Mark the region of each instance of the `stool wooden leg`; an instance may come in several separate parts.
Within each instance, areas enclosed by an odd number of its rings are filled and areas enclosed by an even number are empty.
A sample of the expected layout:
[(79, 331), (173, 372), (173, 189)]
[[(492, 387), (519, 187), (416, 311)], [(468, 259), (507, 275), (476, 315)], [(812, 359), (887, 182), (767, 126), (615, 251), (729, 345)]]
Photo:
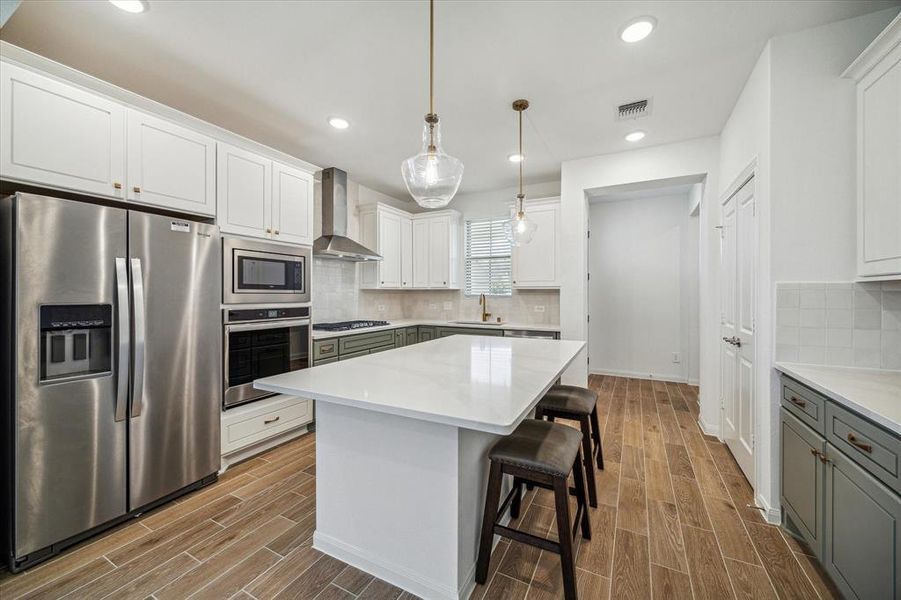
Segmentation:
[(494, 534), (494, 529), (500, 501), (502, 478), (501, 464), (492, 461), (491, 465), (485, 502), (476, 572), (475, 581), (480, 584), (486, 584)]
[[(591, 530), (589, 512), (587, 505), (584, 471), (583, 470), (583, 462), (577, 458), (573, 466), (573, 475), (577, 501), (577, 505), (582, 507), (581, 526), (583, 540), (591, 540)], [(589, 468), (591, 468), (591, 463), (589, 460)]]
[(582, 434), (582, 444), (583, 448), (582, 455), (584, 459), (587, 478), (589, 503), (593, 507), (597, 507), (597, 495), (593, 461), (591, 447), (592, 449), (592, 435), (588, 414), (579, 418)]
[(593, 438), (595, 443), (597, 454), (597, 468), (602, 470), (604, 469), (603, 454), (601, 438), (601, 433), (598, 416), (597, 406), (595, 406), (590, 416), (593, 430)]
[(518, 519), (520, 515), (522, 497), (523, 493), (522, 492), (523, 482), (521, 479), (514, 477), (513, 483), (514, 491), (515, 489), (514, 495), (511, 501), (511, 510), (510, 508), (511, 519)]
[[(577, 594), (573, 542), (568, 498), (569, 492), (566, 478), (562, 477), (554, 479), (554, 492), (561, 564), (564, 588), (564, 595), (566, 600), (577, 600)], [(581, 455), (575, 460), (581, 469)]]

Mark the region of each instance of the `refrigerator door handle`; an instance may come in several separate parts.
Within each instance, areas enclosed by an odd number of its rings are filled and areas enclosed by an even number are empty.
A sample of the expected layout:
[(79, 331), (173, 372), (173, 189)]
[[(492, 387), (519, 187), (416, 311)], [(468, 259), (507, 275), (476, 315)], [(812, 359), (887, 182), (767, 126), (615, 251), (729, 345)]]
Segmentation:
[(131, 412), (131, 417), (137, 417), (141, 415), (143, 404), (143, 388), (145, 353), (145, 304), (143, 278), (141, 260), (133, 257), (131, 263), (134, 312), (134, 367)]
[(126, 259), (117, 257), (115, 259), (116, 275), (118, 335), (118, 352), (116, 372), (117, 376), (116, 390), (115, 421), (122, 421), (126, 419), (127, 413), (127, 406), (129, 359), (130, 328), (129, 313), (129, 302), (127, 264)]

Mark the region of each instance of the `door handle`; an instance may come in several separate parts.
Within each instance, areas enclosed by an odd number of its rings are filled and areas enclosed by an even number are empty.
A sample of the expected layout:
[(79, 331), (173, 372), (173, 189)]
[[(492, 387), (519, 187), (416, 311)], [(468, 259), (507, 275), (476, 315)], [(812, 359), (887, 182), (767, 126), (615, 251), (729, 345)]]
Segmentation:
[(264, 424), (266, 425), (274, 423), (280, 420), (280, 416), (276, 416), (276, 417), (272, 419), (264, 420)]
[(732, 345), (739, 347), (741, 347), (741, 339), (734, 336), (731, 337), (722, 337), (722, 340)]
[(126, 259), (116, 257), (115, 262), (116, 273), (118, 334), (117, 381), (115, 412), (114, 421), (124, 421), (127, 415), (128, 373), (130, 335), (128, 279)]
[(131, 258), (134, 326), (134, 367), (131, 412), (131, 417), (137, 417), (141, 415), (143, 407), (143, 388), (146, 333), (145, 312), (145, 303), (142, 267), (140, 259)]
[(853, 445), (863, 451), (868, 453), (872, 453), (872, 445), (864, 443), (857, 439), (854, 433), (848, 433), (846, 439)]

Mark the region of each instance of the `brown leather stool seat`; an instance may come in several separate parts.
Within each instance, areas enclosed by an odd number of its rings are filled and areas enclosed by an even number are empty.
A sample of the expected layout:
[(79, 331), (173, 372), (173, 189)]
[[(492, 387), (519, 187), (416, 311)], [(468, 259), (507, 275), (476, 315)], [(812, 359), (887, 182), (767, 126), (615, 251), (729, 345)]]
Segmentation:
[[(489, 452), (490, 470), (483, 517), (475, 579), (480, 584), (486, 583), (495, 533), (560, 555), (565, 596), (566, 600), (575, 600), (577, 596), (575, 569), (575, 541), (580, 530), (583, 539), (591, 539), (591, 533), (586, 495), (582, 453), (582, 434), (576, 429), (547, 421), (527, 419), (511, 434), (495, 443)], [(509, 505), (513, 520), (519, 517), (523, 482), (554, 491), (558, 540), (549, 539), (498, 523)], [(502, 502), (500, 498), (504, 475), (513, 475), (514, 487)], [(572, 473), (577, 508), (571, 520), (569, 498), (570, 491), (568, 480)]]
[(597, 410), (597, 393), (590, 389), (577, 386), (557, 384), (551, 387), (536, 407), (536, 419), (547, 419), (551, 421), (557, 418), (579, 421), (582, 434), (582, 454), (585, 461), (589, 500), (591, 507), (597, 507), (596, 481), (593, 462), (596, 456), (597, 468), (603, 469), (603, 456)]

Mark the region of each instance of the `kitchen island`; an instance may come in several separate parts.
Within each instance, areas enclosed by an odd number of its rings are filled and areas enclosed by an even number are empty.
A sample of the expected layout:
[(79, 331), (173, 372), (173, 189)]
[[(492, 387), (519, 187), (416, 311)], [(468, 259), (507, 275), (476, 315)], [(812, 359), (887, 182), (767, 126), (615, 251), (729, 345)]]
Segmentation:
[(424, 598), (466, 599), (473, 589), (479, 530), (487, 480), (487, 451), (497, 438), (513, 431), (583, 348), (583, 342), (458, 335), (255, 381), (255, 388), (316, 399), (317, 521), (313, 547)]

